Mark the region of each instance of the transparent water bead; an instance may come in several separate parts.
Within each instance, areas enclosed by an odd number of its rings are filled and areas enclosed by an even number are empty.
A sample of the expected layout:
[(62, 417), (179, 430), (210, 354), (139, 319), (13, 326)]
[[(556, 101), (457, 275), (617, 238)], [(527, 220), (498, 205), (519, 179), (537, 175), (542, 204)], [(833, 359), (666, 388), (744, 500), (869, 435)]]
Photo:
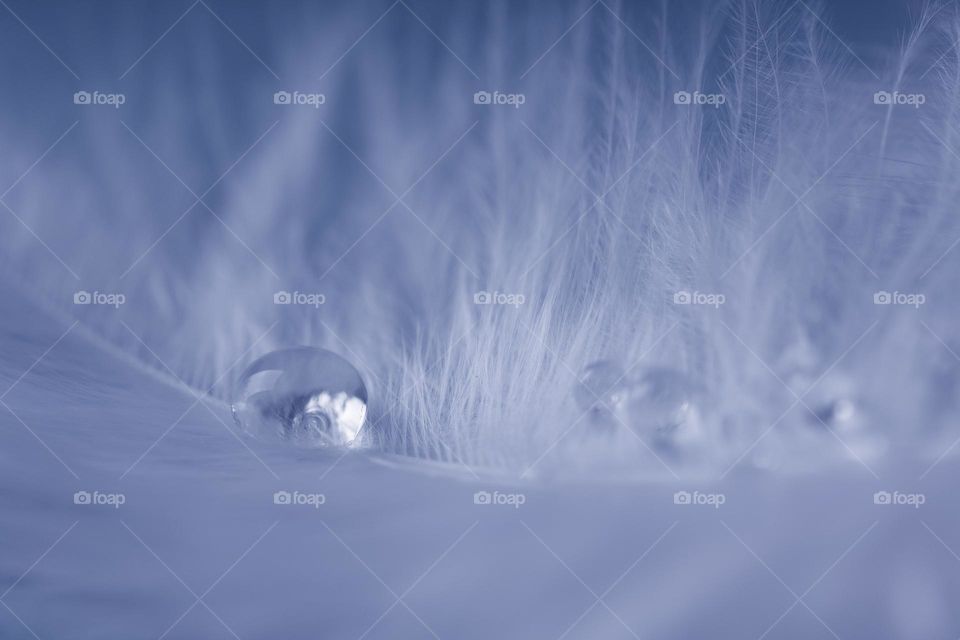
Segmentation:
[(367, 391), (359, 372), (346, 360), (335, 353), (320, 348), (302, 347), (274, 351), (254, 361), (242, 374), (236, 401), (231, 405), (234, 418), (240, 428), (256, 438), (279, 438), (303, 447), (355, 447), (361, 444), (360, 433), (366, 417)]
[(622, 412), (627, 397), (628, 385), (623, 369), (618, 363), (608, 360), (602, 360), (590, 364), (584, 370), (574, 391), (575, 400), (582, 411), (588, 413), (588, 418), (592, 423), (613, 428), (617, 423), (616, 415)]
[(594, 427), (613, 428), (628, 428), (644, 439), (660, 445), (672, 445), (684, 440), (686, 435), (697, 427), (698, 417), (697, 409), (698, 389), (682, 372), (666, 367), (653, 367), (640, 369), (627, 376), (616, 361), (602, 360), (590, 364), (584, 370), (574, 393), (576, 402)]
[(630, 425), (641, 436), (650, 435), (657, 444), (674, 444), (684, 427), (694, 428), (698, 419), (696, 401), (699, 389), (682, 372), (664, 367), (654, 367), (640, 371), (631, 383), (628, 405)]

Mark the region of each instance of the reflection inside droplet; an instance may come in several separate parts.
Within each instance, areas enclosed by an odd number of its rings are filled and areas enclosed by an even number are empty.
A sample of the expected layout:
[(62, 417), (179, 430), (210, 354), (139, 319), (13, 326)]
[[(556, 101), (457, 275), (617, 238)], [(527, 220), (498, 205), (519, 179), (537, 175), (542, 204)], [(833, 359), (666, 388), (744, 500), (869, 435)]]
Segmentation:
[(585, 368), (574, 391), (574, 397), (580, 409), (588, 415), (588, 420), (596, 426), (613, 427), (616, 423), (616, 414), (622, 411), (627, 394), (627, 385), (622, 367), (617, 363), (610, 360), (601, 360), (590, 364)]
[(361, 445), (360, 433), (366, 417), (367, 392), (361, 376), (350, 363), (338, 355), (324, 349), (304, 347), (271, 352), (252, 363), (242, 375), (236, 399), (232, 406), (234, 418), (240, 428), (254, 437), (284, 439), (303, 447), (345, 446), (356, 447)]
[(639, 435), (652, 437), (655, 442), (662, 445), (672, 445), (682, 427), (692, 425), (696, 418), (697, 412), (695, 401), (696, 395), (696, 388), (682, 372), (670, 368), (656, 367), (642, 370), (632, 381), (629, 404), (629, 424)]
[(666, 367), (650, 367), (625, 375), (622, 367), (616, 361), (602, 360), (589, 364), (583, 371), (574, 392), (575, 400), (582, 411), (586, 412), (590, 424), (594, 427), (630, 429), (644, 440), (663, 447), (670, 447), (687, 442), (697, 429), (699, 418), (698, 407), (699, 395), (696, 388), (682, 372)]

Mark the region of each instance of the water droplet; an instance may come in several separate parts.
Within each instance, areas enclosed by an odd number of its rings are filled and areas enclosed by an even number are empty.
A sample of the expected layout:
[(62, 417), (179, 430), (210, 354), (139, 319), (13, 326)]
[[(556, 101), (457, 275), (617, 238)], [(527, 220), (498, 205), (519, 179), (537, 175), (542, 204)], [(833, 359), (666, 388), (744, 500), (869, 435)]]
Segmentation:
[(575, 401), (581, 410), (587, 413), (590, 421), (597, 426), (612, 427), (616, 425), (615, 413), (622, 411), (628, 394), (627, 384), (622, 367), (616, 362), (609, 360), (601, 360), (589, 364), (583, 371), (574, 392)]
[(253, 362), (241, 376), (238, 393), (232, 407), (234, 418), (240, 428), (254, 437), (284, 439), (303, 447), (347, 446), (354, 447), (361, 445), (360, 432), (366, 418), (367, 392), (360, 374), (347, 360), (332, 352), (320, 348), (303, 347), (274, 351)]
[(626, 377), (622, 368), (616, 361), (602, 360), (590, 364), (584, 370), (574, 393), (578, 406), (589, 414), (590, 422), (595, 426), (610, 428), (628, 428), (646, 441), (662, 446), (680, 444), (696, 436), (699, 419), (697, 403), (699, 397), (697, 388), (682, 372), (662, 366), (643, 369)]
[(631, 379), (628, 408), (628, 425), (641, 437), (650, 437), (658, 444), (672, 444), (684, 426), (693, 426), (697, 418), (697, 387), (681, 372), (670, 368), (660, 367), (653, 367), (642, 370)]

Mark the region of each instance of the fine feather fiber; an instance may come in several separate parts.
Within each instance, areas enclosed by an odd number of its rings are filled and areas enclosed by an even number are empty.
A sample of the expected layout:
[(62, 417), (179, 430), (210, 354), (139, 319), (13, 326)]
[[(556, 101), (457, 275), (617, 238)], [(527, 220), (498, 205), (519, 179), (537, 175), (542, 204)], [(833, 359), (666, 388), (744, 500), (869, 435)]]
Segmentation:
[[(130, 62), (124, 41), (84, 44), (77, 90), (123, 91), (123, 106), (74, 112), (68, 96), (35, 78), (19, 87), (35, 97), (0, 121), (6, 147), (0, 165), (18, 183), (2, 197), (8, 208), (1, 221), (4, 274), (101, 341), (165, 376), (230, 402), (246, 363), (272, 349), (307, 344), (336, 351), (360, 369), (371, 395), (366, 437), (378, 451), (524, 475), (598, 470), (657, 476), (726, 468), (745, 459), (803, 470), (829, 461), (866, 462), (896, 447), (936, 458), (954, 439), (960, 343), (956, 322), (960, 227), (960, 21), (954, 5), (915, 5), (910, 29), (872, 47), (853, 49), (832, 27), (830, 6), (795, 2), (683, 2), (652, 3), (433, 4), (294, 7), (282, 17), (246, 16), (241, 44), (207, 12), (178, 25), (178, 47), (162, 41), (118, 81)], [(574, 397), (585, 367), (600, 360), (618, 361), (629, 372), (655, 366), (681, 371), (698, 389), (698, 430), (681, 452), (662, 451), (629, 428), (599, 433)], [(852, 400), (864, 424), (848, 434), (810, 417), (839, 398)], [(121, 307), (73, 305), (79, 290), (123, 293)], [(276, 91), (324, 94), (318, 106), (273, 104)], [(279, 291), (323, 295), (323, 305), (275, 305)], [(477, 91), (522, 97), (522, 104), (477, 104)], [(874, 304), (882, 292), (921, 299), (921, 304)], [(723, 303), (682, 304), (674, 297), (685, 292)], [(515, 304), (474, 304), (481, 291)], [(112, 55), (120, 60), (113, 76), (102, 70)], [(74, 123), (37, 167), (23, 174)], [(49, 74), (66, 73), (51, 59)]]

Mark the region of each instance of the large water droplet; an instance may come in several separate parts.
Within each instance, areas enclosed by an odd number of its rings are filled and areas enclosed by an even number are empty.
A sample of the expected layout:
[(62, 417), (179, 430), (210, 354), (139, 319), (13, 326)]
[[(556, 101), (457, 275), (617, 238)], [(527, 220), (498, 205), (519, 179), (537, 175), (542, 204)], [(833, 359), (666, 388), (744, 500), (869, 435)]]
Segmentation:
[(639, 435), (651, 435), (656, 441), (665, 443), (672, 438), (676, 431), (692, 419), (695, 408), (696, 388), (682, 372), (667, 368), (656, 367), (642, 370), (632, 381), (628, 411), (630, 426), (638, 431)]
[(361, 444), (360, 432), (366, 418), (367, 392), (360, 374), (349, 362), (335, 353), (320, 348), (302, 347), (271, 352), (253, 362), (242, 374), (236, 399), (232, 406), (234, 418), (240, 428), (254, 437), (284, 439), (303, 447), (348, 446), (355, 447)]
[(611, 427), (616, 426), (616, 417), (623, 409), (628, 391), (627, 384), (622, 367), (616, 362), (609, 360), (601, 360), (590, 364), (584, 370), (574, 391), (574, 397), (580, 409), (588, 414), (589, 421), (598, 426)]
[(584, 370), (574, 393), (577, 403), (583, 411), (587, 412), (592, 425), (610, 428), (628, 428), (646, 441), (663, 446), (671, 446), (689, 440), (690, 432), (698, 428), (698, 404), (700, 396), (698, 389), (682, 372), (666, 367), (645, 368), (626, 376), (621, 366), (616, 361), (602, 360), (590, 364)]

